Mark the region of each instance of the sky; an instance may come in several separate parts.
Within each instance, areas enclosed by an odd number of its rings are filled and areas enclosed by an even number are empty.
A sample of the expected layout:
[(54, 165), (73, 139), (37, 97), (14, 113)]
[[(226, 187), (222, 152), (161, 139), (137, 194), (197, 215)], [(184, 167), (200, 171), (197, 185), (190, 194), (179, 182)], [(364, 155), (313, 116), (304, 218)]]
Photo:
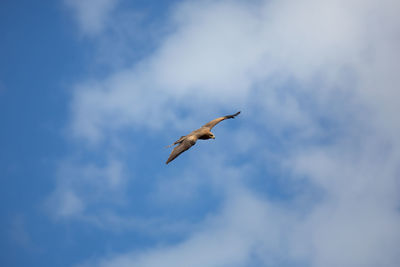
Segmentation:
[[(0, 6), (0, 266), (145, 267), (171, 266), (296, 267), (394, 267), (400, 264), (400, 112), (399, 101), (400, 37), (399, 0), (297, 0), (176, 0), (164, 1), (92, 0), (18, 1), (2, 0)], [(234, 119), (224, 121), (214, 128), (215, 140), (198, 141), (196, 145), (169, 164), (164, 164), (172, 150), (164, 147), (216, 117), (235, 113), (240, 110), (241, 114)]]

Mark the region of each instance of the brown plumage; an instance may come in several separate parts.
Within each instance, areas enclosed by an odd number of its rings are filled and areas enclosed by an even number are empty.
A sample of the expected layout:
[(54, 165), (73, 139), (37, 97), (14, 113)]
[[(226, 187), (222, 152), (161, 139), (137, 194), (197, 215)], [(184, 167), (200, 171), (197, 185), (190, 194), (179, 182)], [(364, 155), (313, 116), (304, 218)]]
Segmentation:
[(194, 145), (197, 141), (199, 139), (205, 140), (210, 139), (215, 139), (214, 133), (211, 133), (211, 129), (217, 124), (222, 121), (226, 119), (231, 119), (240, 114), (240, 111), (232, 115), (223, 116), (213, 120), (207, 123), (200, 128), (192, 132), (187, 135), (182, 137), (172, 144), (167, 147), (177, 145), (173, 150), (170, 155), (166, 163), (167, 164), (173, 160), (177, 157), (182, 153), (187, 150)]

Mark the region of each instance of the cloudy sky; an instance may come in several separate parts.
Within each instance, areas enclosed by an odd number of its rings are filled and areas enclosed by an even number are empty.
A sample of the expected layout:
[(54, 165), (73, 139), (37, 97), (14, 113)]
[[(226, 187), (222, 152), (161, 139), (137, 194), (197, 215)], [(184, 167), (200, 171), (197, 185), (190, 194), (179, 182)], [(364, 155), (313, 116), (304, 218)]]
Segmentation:
[[(400, 52), (400, 2), (396, 0), (268, 0), (201, 0), (197, 1), (62, 0), (51, 1), (3, 0), (0, 5), (0, 217), (0, 266), (142, 267), (177, 266), (246, 267), (250, 266), (315, 267), (395, 267), (400, 265)], [(242, 111), (236, 119), (225, 121), (213, 129), (216, 140), (201, 141), (170, 164), (164, 165), (171, 150), (164, 147), (213, 118)]]

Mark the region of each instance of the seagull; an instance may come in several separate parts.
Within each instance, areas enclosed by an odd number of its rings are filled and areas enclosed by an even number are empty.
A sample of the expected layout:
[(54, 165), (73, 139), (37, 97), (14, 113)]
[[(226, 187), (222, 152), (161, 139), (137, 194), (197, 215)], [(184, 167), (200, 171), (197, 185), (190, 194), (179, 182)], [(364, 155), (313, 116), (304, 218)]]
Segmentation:
[(166, 147), (170, 147), (176, 145), (170, 155), (166, 163), (167, 164), (173, 160), (177, 157), (182, 153), (187, 150), (191, 147), (196, 143), (198, 139), (204, 140), (211, 139), (215, 139), (214, 135), (211, 131), (212, 128), (220, 122), (227, 119), (232, 119), (239, 115), (240, 111), (232, 115), (229, 115), (217, 118), (207, 123), (200, 128), (191, 132), (187, 136), (182, 136), (176, 141), (172, 144)]

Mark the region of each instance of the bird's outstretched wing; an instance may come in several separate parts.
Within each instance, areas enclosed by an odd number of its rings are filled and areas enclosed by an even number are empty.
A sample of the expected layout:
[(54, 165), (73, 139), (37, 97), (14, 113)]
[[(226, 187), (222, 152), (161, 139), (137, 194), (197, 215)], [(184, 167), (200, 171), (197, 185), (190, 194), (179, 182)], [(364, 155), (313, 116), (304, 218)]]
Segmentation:
[(209, 122), (202, 126), (202, 127), (209, 128), (210, 130), (217, 124), (222, 121), (226, 119), (231, 119), (240, 114), (240, 111), (232, 115), (228, 115), (221, 117), (215, 119)]
[(187, 150), (196, 143), (196, 141), (191, 139), (184, 139), (179, 145), (174, 148), (169, 157), (165, 164), (167, 164), (173, 160), (177, 157), (182, 153)]

